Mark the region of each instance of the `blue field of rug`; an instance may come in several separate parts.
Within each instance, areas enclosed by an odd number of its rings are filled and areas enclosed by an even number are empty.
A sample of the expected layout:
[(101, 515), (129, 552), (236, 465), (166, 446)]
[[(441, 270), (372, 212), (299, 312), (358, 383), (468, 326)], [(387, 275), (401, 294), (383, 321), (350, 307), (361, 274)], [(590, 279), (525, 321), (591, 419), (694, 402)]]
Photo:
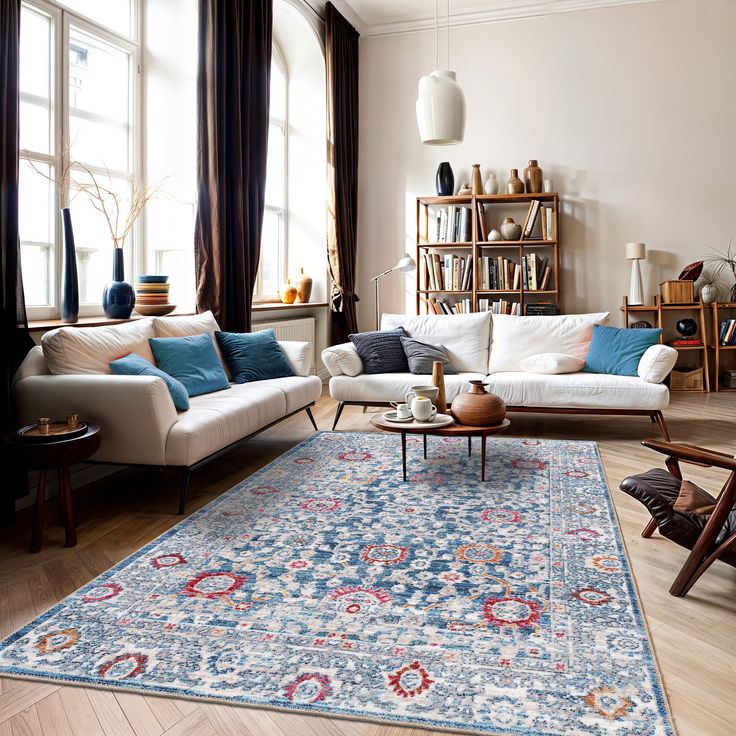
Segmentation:
[(668, 736), (673, 732), (595, 443), (502, 438), (489, 440), (487, 482), (479, 482), (479, 447), (469, 459), (465, 438), (429, 438), (429, 459), (422, 460), (421, 438), (409, 437), (409, 480), (402, 483), (399, 436), (375, 433), (317, 433), (0, 643), (0, 674), (313, 713), (486, 734)]

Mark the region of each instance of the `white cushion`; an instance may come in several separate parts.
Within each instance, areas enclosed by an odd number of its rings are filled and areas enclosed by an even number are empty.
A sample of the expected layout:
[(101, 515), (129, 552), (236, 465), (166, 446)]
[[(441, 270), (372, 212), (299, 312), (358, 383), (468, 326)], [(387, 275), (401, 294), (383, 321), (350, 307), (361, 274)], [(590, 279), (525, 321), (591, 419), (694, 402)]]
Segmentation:
[(443, 345), (454, 368), (460, 372), (487, 372), (491, 327), (491, 316), (490, 312), (457, 315), (429, 315), (411, 316), (395, 314), (383, 314), (381, 321), (381, 329), (390, 330), (402, 325), (410, 337), (434, 345)]
[(649, 383), (637, 377), (586, 373), (578, 373), (559, 375), (548, 375), (519, 372), (501, 372), (487, 376), (488, 390), (498, 395), (510, 406), (593, 409), (627, 409), (658, 410), (665, 409), (669, 403), (669, 391), (665, 385)]
[(642, 356), (639, 362), (637, 371), (639, 377), (648, 382), (653, 383), (662, 383), (674, 367), (678, 357), (678, 351), (672, 347), (660, 344), (649, 346)]
[[(388, 373), (384, 374), (372, 374), (349, 377), (343, 375), (332, 377), (329, 384), (331, 398), (341, 401), (376, 401), (380, 402), (393, 401), (402, 401), (413, 386), (427, 385), (431, 383), (428, 376), (419, 376), (408, 373)], [(468, 381), (485, 379), (484, 373), (466, 373), (445, 376), (446, 399), (449, 403), (460, 393), (468, 389)]]
[(312, 372), (313, 362), (313, 346), (311, 342), (297, 341), (278, 341), (280, 347), (296, 376), (308, 376)]
[(321, 357), (324, 364), (327, 369), (332, 376), (346, 375), (347, 376), (357, 376), (363, 372), (363, 364), (352, 341), (338, 345), (329, 347), (322, 351)]
[(257, 431), (266, 425), (281, 418), (287, 413), (285, 393), (278, 387), (260, 381), (243, 384), (233, 385), (228, 389), (190, 398), (190, 409), (180, 414), (177, 421), (170, 429), (166, 442), (165, 456), (167, 465), (188, 466), (229, 445)]
[(544, 352), (562, 353), (584, 359), (587, 354), (592, 335), (593, 324), (604, 324), (609, 315), (608, 311), (594, 314), (570, 315), (530, 316), (493, 315), (492, 341), (488, 373), (515, 371), (522, 371), (520, 360)]
[(137, 354), (151, 363), (155, 363), (148, 339), (156, 336), (151, 319), (141, 319), (116, 325), (96, 327), (63, 327), (44, 334), (42, 341), (43, 352), (49, 371), (53, 374), (111, 374), (109, 363), (132, 352)]
[(567, 374), (580, 371), (585, 364), (586, 359), (560, 353), (539, 353), (534, 355), (526, 357), (519, 361), (521, 369), (525, 372), (543, 374)]
[(275, 388), (282, 392), (286, 401), (286, 414), (292, 413), (316, 401), (322, 393), (322, 382), (320, 378), (314, 375), (308, 376), (300, 376), (295, 376), (264, 380), (252, 383), (251, 385), (259, 385), (268, 388)]

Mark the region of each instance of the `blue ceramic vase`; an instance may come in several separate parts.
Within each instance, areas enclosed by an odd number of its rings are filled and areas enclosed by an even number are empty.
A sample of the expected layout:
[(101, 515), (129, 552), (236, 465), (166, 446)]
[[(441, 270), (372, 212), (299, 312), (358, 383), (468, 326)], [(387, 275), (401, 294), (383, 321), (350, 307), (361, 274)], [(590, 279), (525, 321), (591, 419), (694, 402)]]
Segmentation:
[(75, 245), (70, 212), (69, 208), (61, 208), (63, 235), (63, 260), (61, 306), (61, 313), (62, 321), (66, 323), (77, 323), (79, 313), (79, 292)]
[(110, 319), (129, 319), (135, 304), (135, 293), (132, 285), (124, 281), (124, 261), (122, 248), (113, 248), (113, 280), (104, 287), (102, 302), (105, 315)]

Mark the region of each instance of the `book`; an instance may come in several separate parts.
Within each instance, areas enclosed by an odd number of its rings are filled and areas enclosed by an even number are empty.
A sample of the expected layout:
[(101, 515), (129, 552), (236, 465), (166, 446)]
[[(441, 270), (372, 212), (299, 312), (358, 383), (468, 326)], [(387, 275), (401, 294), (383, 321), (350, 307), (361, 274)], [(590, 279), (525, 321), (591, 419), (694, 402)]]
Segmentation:
[(487, 241), (488, 233), (485, 222), (485, 210), (484, 206), (481, 202), (477, 202), (478, 226), (479, 231), (478, 233), (480, 241)]
[(685, 338), (677, 339), (672, 341), (672, 346), (702, 346), (703, 342), (699, 339)]
[(529, 239), (533, 231), (541, 204), (540, 200), (532, 200), (530, 203), (529, 208), (522, 232), (522, 240)]
[(525, 312), (527, 316), (540, 315), (538, 316), (556, 315), (560, 314), (560, 309), (558, 305), (551, 302), (539, 302), (537, 303), (525, 305)]
[(471, 209), (468, 207), (461, 207), (459, 211), (459, 220), (457, 240), (459, 242), (467, 242), (471, 241), (472, 237)]
[(548, 208), (544, 206), (540, 208), (541, 226), (541, 236), (543, 240), (547, 240), (547, 212)]

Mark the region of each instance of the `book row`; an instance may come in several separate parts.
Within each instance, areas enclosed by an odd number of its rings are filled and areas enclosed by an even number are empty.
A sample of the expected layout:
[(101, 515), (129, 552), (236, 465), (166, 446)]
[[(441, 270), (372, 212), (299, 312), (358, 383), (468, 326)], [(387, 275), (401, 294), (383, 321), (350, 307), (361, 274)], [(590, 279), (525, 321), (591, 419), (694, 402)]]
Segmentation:
[(721, 322), (719, 333), (719, 341), (722, 346), (736, 345), (736, 319), (726, 319)]
[[(449, 205), (442, 207), (434, 208), (434, 230), (428, 234), (429, 242), (440, 243), (469, 243), (472, 239), (472, 216), (471, 207), (462, 205)], [(556, 220), (557, 214), (555, 208), (546, 206), (539, 200), (531, 200), (521, 232), (521, 240), (541, 240), (550, 241), (555, 239), (557, 225)], [(477, 236), (479, 241), (488, 243), (489, 233), (494, 229), (500, 230), (500, 226), (488, 228), (486, 217), (486, 208), (482, 202), (477, 202), (478, 230)]]
[[(493, 301), (487, 298), (478, 298), (478, 312), (485, 312), (489, 311), (494, 314), (502, 314), (520, 316), (524, 312), (528, 315), (551, 315), (560, 313), (559, 307), (555, 303), (541, 302), (537, 304), (526, 304), (523, 312), (521, 303), (514, 301), (502, 299)], [(426, 303), (429, 314), (464, 314), (473, 312), (471, 299), (467, 298), (451, 301), (441, 298), (432, 297), (422, 300)]]

